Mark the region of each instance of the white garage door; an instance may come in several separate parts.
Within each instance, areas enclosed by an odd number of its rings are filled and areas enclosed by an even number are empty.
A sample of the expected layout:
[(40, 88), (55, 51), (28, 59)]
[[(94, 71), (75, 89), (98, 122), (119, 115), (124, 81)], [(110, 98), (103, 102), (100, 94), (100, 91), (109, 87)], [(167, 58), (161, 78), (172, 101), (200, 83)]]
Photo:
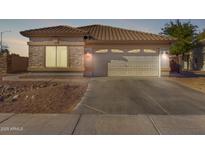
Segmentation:
[(108, 76), (159, 76), (159, 57), (157, 56), (124, 56), (125, 59), (127, 59), (127, 61), (119, 60), (111, 60), (110, 64), (109, 62), (108, 65)]

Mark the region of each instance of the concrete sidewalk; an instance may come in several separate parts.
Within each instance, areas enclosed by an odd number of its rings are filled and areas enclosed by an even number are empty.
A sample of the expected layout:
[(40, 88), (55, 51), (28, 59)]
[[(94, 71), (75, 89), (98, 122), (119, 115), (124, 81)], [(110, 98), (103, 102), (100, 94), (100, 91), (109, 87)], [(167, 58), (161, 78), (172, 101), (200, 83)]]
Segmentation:
[(121, 135), (127, 135), (131, 134), (138, 135), (147, 135), (162, 134), (169, 135), (173, 134), (178, 135), (182, 134), (191, 135), (205, 134), (205, 115), (123, 115), (91, 114), (82, 115), (76, 114), (0, 114), (0, 134), (19, 134), (44, 135), (48, 134), (53, 135), (63, 134), (68, 135), (75, 134), (86, 135), (84, 134), (93, 135), (97, 134), (100, 135), (114, 135), (112, 134)]

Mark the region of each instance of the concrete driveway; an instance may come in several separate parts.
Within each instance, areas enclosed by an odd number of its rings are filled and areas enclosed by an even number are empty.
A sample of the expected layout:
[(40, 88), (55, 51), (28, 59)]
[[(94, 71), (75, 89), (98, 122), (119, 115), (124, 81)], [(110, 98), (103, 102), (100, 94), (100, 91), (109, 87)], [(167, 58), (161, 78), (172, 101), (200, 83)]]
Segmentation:
[(84, 97), (81, 102), (72, 113), (89, 114), (125, 114), (132, 115), (141, 114), (164, 115), (198, 115), (205, 114), (205, 94), (196, 91), (180, 85), (172, 81), (169, 81), (163, 78), (151, 78), (119, 77), (108, 77), (104, 78), (95, 78), (91, 79), (88, 89)]

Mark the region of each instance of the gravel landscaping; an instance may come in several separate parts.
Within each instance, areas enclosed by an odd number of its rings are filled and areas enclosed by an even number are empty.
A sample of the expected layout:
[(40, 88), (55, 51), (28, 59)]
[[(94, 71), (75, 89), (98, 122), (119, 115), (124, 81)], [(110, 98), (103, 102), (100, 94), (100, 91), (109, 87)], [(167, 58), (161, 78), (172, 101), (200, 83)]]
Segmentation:
[(87, 86), (87, 81), (85, 80), (84, 82), (74, 83), (70, 84), (69, 81), (64, 82), (44, 81), (33, 81), (35, 82), (29, 81), (0, 81), (0, 113), (6, 113), (10, 112), (15, 113), (66, 113), (71, 111), (74, 106), (78, 103), (86, 90)]
[(182, 77), (171, 77), (168, 79), (176, 82), (184, 86), (187, 86), (188, 87), (199, 91), (205, 93), (205, 77), (188, 77), (190, 78)]

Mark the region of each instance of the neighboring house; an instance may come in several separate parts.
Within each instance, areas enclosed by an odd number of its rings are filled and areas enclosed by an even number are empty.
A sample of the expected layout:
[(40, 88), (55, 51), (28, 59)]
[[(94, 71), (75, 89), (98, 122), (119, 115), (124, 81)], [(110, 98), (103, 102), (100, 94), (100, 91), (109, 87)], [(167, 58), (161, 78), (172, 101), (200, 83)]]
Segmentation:
[(179, 63), (184, 71), (188, 70), (199, 71), (205, 71), (205, 39), (201, 40), (200, 40), (196, 48), (195, 48), (189, 52), (185, 53), (184, 56), (180, 55), (179, 56)]
[(191, 59), (192, 66), (192, 69), (195, 70), (205, 71), (205, 39), (204, 39), (200, 41), (198, 47), (194, 49), (193, 50), (191, 55), (192, 59), (191, 57), (192, 61)]
[(154, 34), (131, 30), (125, 29), (102, 25), (90, 25), (81, 27), (59, 26), (28, 30), (20, 32), (23, 36), (29, 37), (29, 66), (28, 70), (42, 72), (48, 71), (63, 72), (83, 72), (87, 76), (161, 76), (161, 73), (169, 71), (169, 61), (168, 54), (170, 45), (176, 40), (170, 37)]

